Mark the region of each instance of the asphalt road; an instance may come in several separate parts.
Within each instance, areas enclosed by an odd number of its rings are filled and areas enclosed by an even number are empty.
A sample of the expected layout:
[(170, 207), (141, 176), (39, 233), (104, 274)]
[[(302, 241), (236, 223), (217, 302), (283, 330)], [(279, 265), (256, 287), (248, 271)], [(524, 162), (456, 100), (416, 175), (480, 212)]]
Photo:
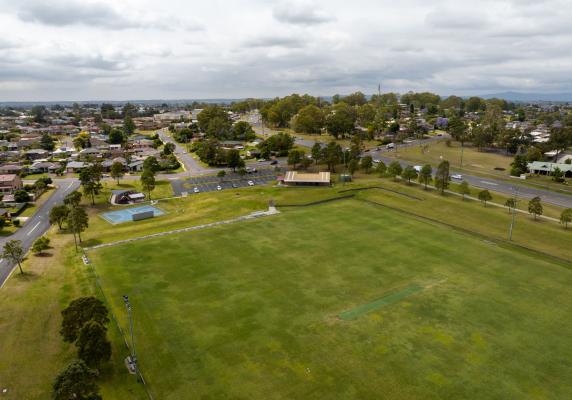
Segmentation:
[[(50, 228), (49, 217), (49, 212), (54, 206), (62, 203), (65, 196), (79, 188), (80, 185), (78, 179), (64, 179), (56, 181), (57, 189), (36, 212), (36, 213), (27, 220), (23, 226), (12, 235), (0, 238), (0, 249), (2, 249), (8, 240), (20, 240), (26, 253), (30, 249), (35, 240), (46, 232)], [(0, 259), (0, 288), (16, 265), (5, 259)]]

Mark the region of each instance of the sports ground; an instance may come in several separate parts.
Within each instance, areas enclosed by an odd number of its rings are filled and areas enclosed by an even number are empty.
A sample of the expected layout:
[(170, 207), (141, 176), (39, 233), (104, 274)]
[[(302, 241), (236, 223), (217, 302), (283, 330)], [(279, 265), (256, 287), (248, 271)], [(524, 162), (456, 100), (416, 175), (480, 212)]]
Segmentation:
[(388, 398), (411, 399), (496, 399), (519, 398), (560, 399), (572, 394), (572, 321), (571, 270), (543, 256), (504, 245), (359, 200), (344, 200), (315, 206), (284, 208), (278, 216), (98, 249), (89, 253), (105, 294), (123, 330), (127, 327), (122, 295), (129, 294), (135, 315), (136, 340), (140, 364), (154, 398), (169, 399), (196, 398), (201, 399), (371, 399)]

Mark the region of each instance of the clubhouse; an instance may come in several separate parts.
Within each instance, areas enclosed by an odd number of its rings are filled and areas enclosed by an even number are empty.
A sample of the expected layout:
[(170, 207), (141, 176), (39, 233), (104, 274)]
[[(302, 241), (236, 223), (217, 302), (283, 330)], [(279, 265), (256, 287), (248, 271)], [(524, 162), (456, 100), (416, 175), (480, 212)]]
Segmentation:
[(287, 171), (284, 177), (279, 178), (280, 182), (287, 186), (330, 186), (330, 172), (306, 173), (301, 173), (297, 171)]

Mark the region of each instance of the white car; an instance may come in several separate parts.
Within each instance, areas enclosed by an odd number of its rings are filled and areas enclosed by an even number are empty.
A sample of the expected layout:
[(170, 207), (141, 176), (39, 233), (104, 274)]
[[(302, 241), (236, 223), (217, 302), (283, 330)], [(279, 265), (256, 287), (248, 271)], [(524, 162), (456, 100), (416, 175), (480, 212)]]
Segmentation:
[(255, 185), (253, 181), (250, 180), (247, 182), (249, 186), (254, 186)]
[(194, 187), (193, 191), (195, 192), (193, 193), (199, 193), (199, 191), (200, 191), (198, 187)]
[(460, 174), (453, 174), (452, 176), (451, 174), (451, 179), (460, 180), (464, 179), (462, 178), (464, 177)]
[(390, 143), (386, 145), (387, 150), (388, 149), (392, 149), (395, 148), (395, 144), (394, 143)]
[(422, 167), (423, 166), (417, 165), (413, 167), (415, 171), (419, 173), (420, 172), (421, 172)]
[(373, 159), (373, 163), (377, 163), (376, 164), (381, 162), (381, 160), (379, 159)]
[(218, 191), (222, 190), (222, 187), (219, 185), (217, 185), (217, 189)]

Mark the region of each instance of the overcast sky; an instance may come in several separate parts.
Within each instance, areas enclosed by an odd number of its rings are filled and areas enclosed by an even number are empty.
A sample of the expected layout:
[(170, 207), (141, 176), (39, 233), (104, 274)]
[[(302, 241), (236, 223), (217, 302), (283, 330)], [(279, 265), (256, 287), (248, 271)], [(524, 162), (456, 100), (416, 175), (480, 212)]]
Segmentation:
[(529, 92), (572, 92), (572, 0), (482, 0), (476, 1), (428, 0), (317, 0), (313, 1), (211, 0), (0, 0), (0, 101), (165, 99), (269, 97), (297, 92), (318, 95), (346, 94), (358, 90), (371, 95), (381, 81), (383, 91), (427, 90), (445, 94), (484, 94), (510, 90)]

